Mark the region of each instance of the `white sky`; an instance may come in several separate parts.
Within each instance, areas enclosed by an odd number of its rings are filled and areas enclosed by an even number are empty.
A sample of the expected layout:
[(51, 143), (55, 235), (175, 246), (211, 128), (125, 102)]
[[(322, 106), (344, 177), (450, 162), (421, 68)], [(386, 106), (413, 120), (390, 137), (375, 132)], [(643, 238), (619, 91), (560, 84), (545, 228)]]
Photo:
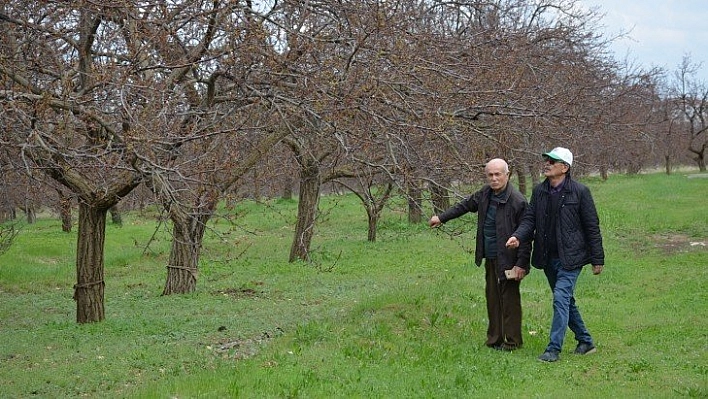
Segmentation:
[(619, 61), (626, 60), (645, 69), (660, 67), (668, 71), (671, 77), (681, 63), (685, 54), (689, 55), (694, 63), (703, 63), (695, 78), (708, 84), (708, 0), (579, 0), (587, 6), (599, 6), (601, 13), (606, 14), (601, 24), (605, 26), (605, 37), (613, 37), (622, 31), (629, 31), (628, 38), (616, 41), (611, 47)]

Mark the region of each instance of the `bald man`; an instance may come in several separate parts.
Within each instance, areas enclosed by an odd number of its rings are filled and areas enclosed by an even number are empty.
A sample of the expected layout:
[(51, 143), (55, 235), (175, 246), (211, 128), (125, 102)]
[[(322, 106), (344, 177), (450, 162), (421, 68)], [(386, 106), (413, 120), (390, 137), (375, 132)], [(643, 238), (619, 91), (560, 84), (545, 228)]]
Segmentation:
[(517, 228), (528, 204), (525, 197), (509, 183), (510, 172), (507, 162), (496, 157), (487, 163), (484, 170), (487, 183), (481, 189), (442, 213), (432, 216), (429, 223), (431, 227), (436, 227), (470, 212), (478, 212), (475, 257), (475, 263), (480, 267), (484, 259), (486, 281), (485, 292), (489, 324), (485, 345), (496, 350), (511, 351), (522, 347), (522, 313), (520, 291), (520, 282), (529, 271), (529, 263), (531, 243), (527, 242), (515, 248), (510, 248), (505, 245), (510, 236)]

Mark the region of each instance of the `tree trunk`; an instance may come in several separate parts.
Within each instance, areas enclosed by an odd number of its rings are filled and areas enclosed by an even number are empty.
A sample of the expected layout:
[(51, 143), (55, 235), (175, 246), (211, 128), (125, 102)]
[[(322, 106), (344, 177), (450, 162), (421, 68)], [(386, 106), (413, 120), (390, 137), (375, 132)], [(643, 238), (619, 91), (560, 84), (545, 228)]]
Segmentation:
[(112, 223), (120, 227), (124, 226), (123, 225), (121, 212), (117, 204), (108, 209), (110, 210), (109, 211), (111, 218)]
[(698, 165), (700, 173), (701, 172), (706, 172), (706, 163), (703, 151), (702, 153), (698, 154), (698, 155), (695, 159)]
[(67, 233), (71, 232), (72, 228), (71, 197), (63, 194), (62, 190), (57, 190), (60, 199), (59, 206), (60, 216), (62, 223), (62, 231)]
[(521, 193), (525, 196), (526, 196), (527, 192), (527, 182), (525, 173), (523, 172), (523, 168), (518, 168), (517, 170), (518, 184), (518, 188)]
[(626, 167), (626, 173), (629, 175), (634, 175), (638, 174), (641, 170), (641, 166), (642, 165), (637, 162), (629, 162)]
[(168, 266), (167, 280), (162, 295), (183, 294), (195, 292), (198, 274), (198, 263), (208, 216), (197, 217), (183, 214), (183, 215), (170, 217), (173, 223), (172, 244)]
[(608, 169), (607, 165), (603, 164), (600, 167), (600, 174), (603, 181), (606, 181), (608, 178)]
[(30, 205), (23, 209), (26, 215), (26, 220), (28, 224), (32, 224), (36, 223), (36, 219), (37, 219), (36, 215), (36, 211), (34, 207), (35, 206)]
[(301, 174), (299, 192), (298, 214), (295, 229), (294, 239), (292, 244), (289, 258), (289, 262), (293, 262), (298, 259), (307, 261), (309, 258), (309, 250), (314, 232), (315, 221), (318, 209), (320, 189), (321, 184), (319, 168), (315, 161), (315, 164), (301, 167)]
[(367, 238), (369, 242), (375, 242), (377, 234), (377, 225), (379, 217), (378, 213), (373, 209), (367, 209), (368, 221), (368, 236)]
[(530, 176), (531, 176), (533, 186), (535, 187), (540, 181), (539, 173), (537, 169), (534, 167), (532, 166), (528, 168)]
[(667, 175), (671, 175), (672, 171), (672, 168), (671, 159), (669, 155), (665, 155), (665, 171)]
[[(109, 208), (117, 203), (141, 182), (141, 176), (128, 171), (115, 178), (117, 183), (109, 187), (98, 188), (98, 192), (87, 189), (91, 185), (86, 178), (70, 168), (65, 170), (58, 167), (54, 167), (47, 170), (48, 175), (70, 188), (79, 195), (79, 209), (76, 263), (77, 277), (77, 282), (74, 288), (74, 299), (77, 303), (77, 323), (99, 322), (105, 319), (104, 303), (104, 249), (106, 222), (107, 213)], [(92, 203), (86, 203), (87, 199), (91, 199)]]
[(431, 200), (435, 214), (440, 213), (450, 207), (450, 202), (447, 190), (439, 184), (431, 183), (430, 187), (431, 195)]
[(105, 319), (104, 304), (104, 250), (106, 215), (106, 209), (93, 207), (80, 201), (79, 208), (79, 213), (77, 247), (77, 282), (74, 288), (74, 299), (77, 304), (77, 323), (99, 322)]
[(291, 200), (293, 195), (293, 191), (292, 187), (293, 183), (293, 180), (291, 176), (286, 176), (284, 181), (282, 195), (281, 194), (281, 199), (286, 200)]
[(408, 187), (408, 222), (414, 224), (421, 223), (422, 219), (422, 211), (421, 190), (418, 186), (414, 184), (409, 182)]
[(259, 179), (258, 172), (258, 168), (253, 168), (252, 172), (253, 174), (253, 192), (254, 200), (258, 201), (261, 197), (261, 183)]

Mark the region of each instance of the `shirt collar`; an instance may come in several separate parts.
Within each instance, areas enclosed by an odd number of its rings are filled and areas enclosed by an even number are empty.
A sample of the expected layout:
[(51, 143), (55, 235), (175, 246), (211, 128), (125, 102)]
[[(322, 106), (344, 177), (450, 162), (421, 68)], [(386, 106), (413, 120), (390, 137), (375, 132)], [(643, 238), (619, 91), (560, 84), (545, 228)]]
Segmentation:
[(567, 176), (566, 178), (564, 178), (562, 182), (555, 187), (554, 187), (549, 184), (550, 187), (549, 191), (551, 194), (555, 194), (560, 192), (562, 191), (567, 180)]
[(500, 202), (504, 202), (508, 199), (509, 189), (509, 184), (511, 183), (507, 183), (506, 187), (498, 194), (497, 194), (492, 190), (490, 190), (491, 196), (491, 197), (496, 199), (500, 201)]

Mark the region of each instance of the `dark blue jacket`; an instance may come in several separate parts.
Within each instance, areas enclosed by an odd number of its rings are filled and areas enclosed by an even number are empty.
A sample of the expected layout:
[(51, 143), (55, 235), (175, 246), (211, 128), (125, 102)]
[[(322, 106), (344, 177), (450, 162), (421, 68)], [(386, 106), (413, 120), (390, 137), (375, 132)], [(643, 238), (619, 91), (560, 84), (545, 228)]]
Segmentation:
[[(604, 265), (604, 253), (597, 211), (590, 190), (584, 185), (572, 179), (568, 174), (562, 189), (555, 229), (559, 256), (562, 266), (570, 270), (582, 267), (587, 264), (596, 265)], [(545, 220), (550, 209), (550, 183), (548, 179), (534, 187), (528, 208), (523, 217), (519, 226), (513, 234), (521, 243), (528, 242), (533, 238), (533, 249), (531, 261), (534, 267), (541, 269), (550, 264), (550, 260), (548, 256), (546, 224)]]

